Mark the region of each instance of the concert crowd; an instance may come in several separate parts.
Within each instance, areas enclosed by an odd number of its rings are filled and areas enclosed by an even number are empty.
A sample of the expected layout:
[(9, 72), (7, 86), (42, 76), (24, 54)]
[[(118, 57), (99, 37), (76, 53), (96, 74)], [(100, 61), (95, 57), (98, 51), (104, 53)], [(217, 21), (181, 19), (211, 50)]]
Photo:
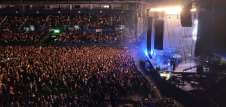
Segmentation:
[(1, 47), (0, 51), (1, 63), (0, 62), (1, 78), (1, 104), (19, 106), (48, 106), (53, 105), (69, 106), (85, 104), (103, 104), (104, 100), (118, 100), (123, 97), (135, 94), (148, 95), (152, 88), (145, 82), (147, 82), (137, 71), (132, 57), (127, 49), (119, 49), (108, 47), (53, 47), (19, 47), (12, 47)]
[[(53, 35), (58, 37), (55, 38), (63, 42), (83, 40), (81, 41), (89, 41), (102, 42), (106, 41), (108, 42), (113, 41), (117, 41), (122, 40), (121, 36), (123, 32), (121, 31), (116, 31), (117, 27), (118, 27), (123, 24), (121, 18), (123, 17), (112, 15), (99, 13), (99, 14), (88, 14), (83, 13), (85, 14), (80, 14), (73, 16), (54, 16), (50, 15), (44, 16), (4, 16), (6, 17), (1, 16), (2, 21), (0, 25), (1, 25), (0, 34), (0, 40), (8, 42), (9, 41), (28, 41), (32, 42), (37, 43), (46, 38), (53, 36)], [(56, 29), (60, 30), (59, 34), (55, 35), (50, 33), (52, 33), (54, 29)]]
[[(104, 43), (124, 40), (123, 35), (125, 26), (120, 26), (124, 24), (125, 17), (121, 15), (109, 14), (103, 14), (101, 11), (97, 14), (86, 14), (80, 13), (75, 15), (65, 16), (50, 15), (24, 16), (16, 15), (18, 16), (0, 16), (0, 45), (2, 43), (7, 44), (0, 47), (0, 106), (27, 107), (33, 106), (48, 107), (97, 107), (104, 107), (108, 106), (117, 107), (121, 104), (130, 102), (137, 106), (143, 103), (142, 98), (156, 98), (156, 87), (151, 85), (141, 74), (137, 69), (133, 57), (133, 51), (127, 48), (123, 47), (91, 45), (87, 46), (82, 46), (74, 44), (73, 46), (55, 45), (46, 45), (48, 46), (36, 45), (41, 43), (48, 38), (55, 36), (55, 40), (62, 42), (79, 41)], [(175, 107), (175, 101), (172, 99), (159, 99), (159, 101), (153, 101), (157, 107), (165, 107), (164, 103), (168, 104), (169, 107)], [(33, 45), (25, 46), (21, 46), (21, 42), (31, 42)], [(129, 97), (139, 99), (139, 101), (127, 100)], [(51, 29), (58, 29), (55, 32)], [(11, 41), (15, 45), (11, 46)], [(53, 34), (57, 32), (59, 34)]]

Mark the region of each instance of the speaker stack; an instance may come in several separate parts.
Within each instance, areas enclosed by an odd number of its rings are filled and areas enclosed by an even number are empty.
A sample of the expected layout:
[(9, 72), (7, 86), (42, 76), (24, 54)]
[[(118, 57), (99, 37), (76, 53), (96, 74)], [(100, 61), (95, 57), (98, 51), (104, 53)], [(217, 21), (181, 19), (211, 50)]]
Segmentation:
[(182, 11), (180, 15), (181, 23), (182, 27), (192, 27), (192, 16), (191, 11), (192, 5), (191, 4), (182, 9)]
[(164, 21), (160, 19), (156, 19), (158, 20), (155, 20), (155, 25), (154, 23), (155, 31), (155, 35), (154, 44), (154, 48), (158, 50), (163, 50), (163, 42), (164, 28)]
[(147, 37), (147, 50), (150, 51), (151, 51), (151, 47), (152, 41), (151, 43), (152, 39), (152, 17), (148, 17), (148, 24)]

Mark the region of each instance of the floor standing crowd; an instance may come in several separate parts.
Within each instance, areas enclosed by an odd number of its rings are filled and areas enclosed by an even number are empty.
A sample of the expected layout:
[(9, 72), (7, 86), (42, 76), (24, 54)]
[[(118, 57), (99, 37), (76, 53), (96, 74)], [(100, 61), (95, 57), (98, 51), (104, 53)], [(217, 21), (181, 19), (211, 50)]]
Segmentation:
[(12, 47), (1, 47), (0, 52), (0, 56), (1, 60), (0, 65), (1, 83), (0, 92), (1, 104), (5, 105), (18, 106), (67, 106), (97, 104), (104, 104), (104, 100), (115, 100), (130, 95), (139, 94), (145, 96), (149, 95), (151, 88), (146, 82), (147, 82), (137, 71), (132, 57), (128, 49), (121, 49), (109, 47), (62, 47), (53, 47), (55, 46), (47, 47)]

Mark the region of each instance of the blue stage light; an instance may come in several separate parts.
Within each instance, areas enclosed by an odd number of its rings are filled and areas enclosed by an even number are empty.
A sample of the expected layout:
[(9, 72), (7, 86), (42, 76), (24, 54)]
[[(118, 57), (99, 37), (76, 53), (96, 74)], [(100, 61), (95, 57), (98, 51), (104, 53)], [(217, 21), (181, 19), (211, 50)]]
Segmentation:
[(148, 53), (148, 52), (145, 48), (144, 52), (147, 57), (149, 56)]

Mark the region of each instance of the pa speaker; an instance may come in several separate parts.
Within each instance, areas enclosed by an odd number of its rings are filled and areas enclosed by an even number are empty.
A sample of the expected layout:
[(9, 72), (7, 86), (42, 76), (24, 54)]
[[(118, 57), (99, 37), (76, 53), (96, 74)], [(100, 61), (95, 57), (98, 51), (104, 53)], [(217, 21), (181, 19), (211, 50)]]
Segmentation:
[(180, 15), (181, 23), (182, 27), (192, 27), (192, 14), (190, 10), (192, 9), (192, 4), (193, 3), (189, 4), (183, 8), (181, 14)]
[(164, 21), (162, 20), (156, 20), (154, 25), (155, 29), (155, 35), (154, 44), (154, 48), (159, 50), (163, 50), (163, 43), (164, 29)]
[(180, 20), (181, 18), (181, 23), (182, 27), (192, 27), (192, 16), (190, 10), (191, 9), (186, 9), (182, 11), (181, 13), (181, 17)]
[(147, 36), (147, 50), (150, 51), (151, 50), (151, 46), (152, 42), (151, 43), (152, 39), (152, 17), (148, 17), (148, 23)]

